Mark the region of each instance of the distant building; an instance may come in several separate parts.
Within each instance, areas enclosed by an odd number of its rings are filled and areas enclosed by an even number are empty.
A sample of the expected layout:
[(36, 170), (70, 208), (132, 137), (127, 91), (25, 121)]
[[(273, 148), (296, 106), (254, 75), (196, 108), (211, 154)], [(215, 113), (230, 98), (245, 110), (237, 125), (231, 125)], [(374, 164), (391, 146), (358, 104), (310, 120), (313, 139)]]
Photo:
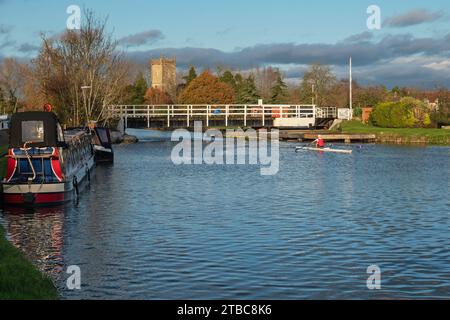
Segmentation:
[(0, 115), (0, 130), (2, 130), (9, 129), (9, 125), (10, 117), (9, 115)]
[(177, 84), (176, 77), (176, 58), (171, 59), (167, 59), (164, 57), (159, 58), (151, 60), (151, 74), (152, 88), (159, 89), (164, 92), (168, 93), (171, 96), (175, 94)]
[(366, 107), (362, 108), (362, 122), (367, 124), (368, 123), (369, 123), (371, 112), (372, 114), (373, 108), (371, 107)]
[(437, 99), (433, 102), (429, 102), (431, 101), (428, 99), (424, 99), (424, 101), (427, 105), (430, 111), (439, 111), (439, 99)]

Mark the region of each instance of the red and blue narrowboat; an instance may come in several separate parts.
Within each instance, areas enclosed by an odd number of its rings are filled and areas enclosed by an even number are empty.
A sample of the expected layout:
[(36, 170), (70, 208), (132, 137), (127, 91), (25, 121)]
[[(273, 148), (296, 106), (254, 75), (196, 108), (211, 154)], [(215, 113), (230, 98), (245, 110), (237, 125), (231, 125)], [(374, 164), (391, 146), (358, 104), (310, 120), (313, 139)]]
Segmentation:
[(63, 131), (56, 115), (51, 112), (23, 112), (12, 115), (10, 123), (10, 138), (7, 163), (7, 171), (6, 176), (2, 182), (3, 194), (3, 200), (6, 205), (52, 205), (61, 204), (72, 199), (77, 196), (83, 183), (90, 179), (90, 175), (95, 163), (92, 142), (92, 136), (84, 130)]

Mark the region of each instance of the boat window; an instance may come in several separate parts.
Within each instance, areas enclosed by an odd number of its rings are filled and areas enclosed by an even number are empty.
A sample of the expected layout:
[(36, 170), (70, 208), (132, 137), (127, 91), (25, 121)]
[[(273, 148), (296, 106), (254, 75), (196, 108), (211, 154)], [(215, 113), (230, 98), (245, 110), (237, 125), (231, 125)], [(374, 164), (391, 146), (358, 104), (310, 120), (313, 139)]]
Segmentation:
[(107, 130), (102, 128), (97, 128), (96, 132), (102, 144), (103, 143), (109, 143), (108, 135), (107, 134)]
[(44, 142), (44, 122), (42, 121), (23, 121), (22, 124), (22, 142), (35, 142), (33, 143), (40, 142)]
[(64, 136), (64, 134), (60, 124), (58, 123), (57, 127), (58, 137), (58, 141), (63, 142), (65, 141)]

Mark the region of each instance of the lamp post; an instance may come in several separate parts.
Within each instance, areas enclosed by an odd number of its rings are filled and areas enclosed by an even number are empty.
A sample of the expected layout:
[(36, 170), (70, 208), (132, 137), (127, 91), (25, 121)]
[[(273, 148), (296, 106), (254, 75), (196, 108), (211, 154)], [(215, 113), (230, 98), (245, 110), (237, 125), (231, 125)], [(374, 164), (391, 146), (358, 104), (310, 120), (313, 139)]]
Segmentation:
[(312, 105), (314, 105), (316, 104), (318, 99), (317, 100), (316, 84), (314, 80), (315, 79), (309, 79), (307, 83), (311, 85), (311, 101)]

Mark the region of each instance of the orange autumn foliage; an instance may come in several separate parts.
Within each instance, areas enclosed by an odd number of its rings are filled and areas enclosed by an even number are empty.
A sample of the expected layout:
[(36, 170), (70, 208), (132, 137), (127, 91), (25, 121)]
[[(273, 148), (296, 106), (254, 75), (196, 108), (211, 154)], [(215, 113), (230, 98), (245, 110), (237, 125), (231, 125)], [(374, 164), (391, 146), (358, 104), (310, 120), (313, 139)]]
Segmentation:
[(222, 82), (216, 77), (212, 75), (209, 71), (205, 71), (188, 85), (179, 96), (178, 101), (181, 104), (233, 104), (235, 100), (235, 97), (233, 88), (227, 84)]
[(173, 102), (171, 98), (167, 93), (162, 91), (162, 90), (155, 88), (150, 88), (146, 91), (145, 98), (145, 102), (152, 105), (161, 105), (172, 104)]

